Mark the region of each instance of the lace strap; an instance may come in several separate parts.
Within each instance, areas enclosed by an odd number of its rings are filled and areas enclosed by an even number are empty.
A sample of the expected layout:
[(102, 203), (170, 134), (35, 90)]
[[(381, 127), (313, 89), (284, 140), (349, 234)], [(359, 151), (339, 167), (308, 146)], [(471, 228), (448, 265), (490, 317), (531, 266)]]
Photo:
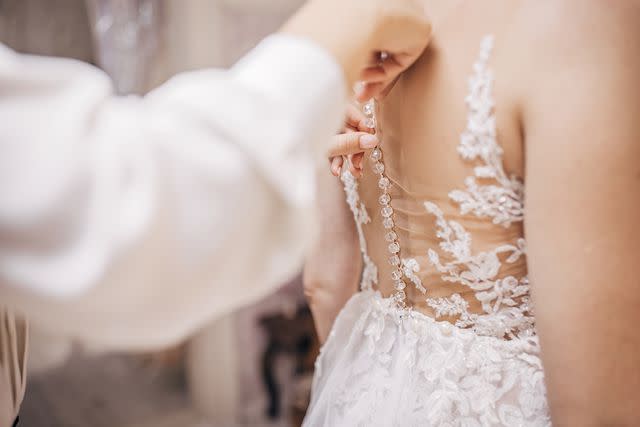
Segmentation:
[(362, 226), (370, 222), (371, 220), (364, 204), (360, 199), (357, 180), (346, 168), (341, 176), (344, 187), (347, 202), (353, 214), (356, 225), (359, 241), (360, 250), (363, 261), (363, 268), (360, 286), (360, 290), (371, 290), (378, 282), (378, 274), (376, 265), (371, 259), (368, 254), (367, 245)]
[[(524, 214), (524, 185), (517, 177), (507, 175), (504, 170), (503, 161), (503, 150), (497, 141), (496, 119), (494, 113), (493, 87), (494, 77), (488, 64), (494, 44), (493, 35), (483, 37), (478, 58), (473, 67), (473, 73), (468, 82), (469, 92), (465, 100), (468, 110), (467, 127), (461, 135), (458, 151), (464, 160), (477, 162), (473, 175), (465, 179), (465, 190), (455, 190), (449, 193), (450, 198), (460, 206), (461, 215), (471, 213), (482, 218), (491, 218), (494, 223), (508, 227), (514, 222), (522, 222)], [(488, 180), (496, 183), (485, 184)]]

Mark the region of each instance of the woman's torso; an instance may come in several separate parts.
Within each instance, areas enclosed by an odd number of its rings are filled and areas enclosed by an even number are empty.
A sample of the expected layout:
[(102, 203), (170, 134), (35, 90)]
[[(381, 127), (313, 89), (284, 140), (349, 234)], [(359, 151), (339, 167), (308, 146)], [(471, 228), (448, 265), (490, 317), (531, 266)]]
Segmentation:
[(360, 292), (351, 299), (338, 316), (317, 363), (310, 408), (304, 427), (355, 426), (550, 426), (544, 379), (530, 298), (523, 225), (525, 156), (519, 116), (522, 83), (513, 52), (520, 47), (513, 29), (520, 2), (507, 0), (461, 1), (427, 0), (427, 9), (434, 11), (435, 35), (430, 48), (408, 72), (404, 73), (388, 96), (376, 106), (363, 106), (365, 112), (373, 110), (381, 141), (380, 150), (366, 153), (363, 176), (357, 180), (347, 171), (342, 175), (348, 202), (356, 220), (365, 267)]

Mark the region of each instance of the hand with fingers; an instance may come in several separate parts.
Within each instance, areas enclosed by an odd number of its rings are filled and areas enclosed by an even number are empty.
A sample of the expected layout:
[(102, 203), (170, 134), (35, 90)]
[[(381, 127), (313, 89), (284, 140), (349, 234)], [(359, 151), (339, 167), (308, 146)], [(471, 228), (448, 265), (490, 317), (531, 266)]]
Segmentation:
[(359, 108), (351, 104), (347, 107), (345, 123), (344, 127), (341, 132), (334, 137), (330, 145), (329, 154), (330, 167), (331, 173), (335, 176), (340, 176), (343, 167), (347, 166), (352, 174), (357, 178), (361, 176), (364, 154), (366, 150), (372, 149), (378, 145), (379, 141), (375, 133), (375, 129), (369, 127), (366, 117)]
[(364, 102), (374, 98), (379, 100), (384, 98), (388, 94), (395, 84), (403, 71), (410, 67), (417, 58), (414, 54), (390, 54), (387, 52), (383, 51), (373, 54), (366, 68), (362, 71), (361, 80), (355, 84), (355, 99), (360, 102)]
[(428, 44), (431, 37), (432, 29), (423, 0), (323, 0), (309, 0), (281, 30), (281, 32), (313, 40), (332, 54), (344, 70), (346, 82), (349, 87), (358, 81), (362, 82), (356, 94), (356, 99), (361, 102), (384, 95), (397, 79), (399, 75), (416, 61)]

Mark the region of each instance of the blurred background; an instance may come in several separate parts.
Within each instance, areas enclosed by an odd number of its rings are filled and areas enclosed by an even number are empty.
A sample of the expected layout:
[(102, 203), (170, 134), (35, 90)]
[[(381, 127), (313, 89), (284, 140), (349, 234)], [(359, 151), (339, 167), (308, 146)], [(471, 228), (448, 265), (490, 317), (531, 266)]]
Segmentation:
[[(284, 284), (279, 291), (254, 305), (215, 320), (181, 344), (150, 354), (97, 354), (79, 344), (32, 329), (29, 382), (21, 416), (22, 427), (170, 427), (299, 426), (307, 404), (313, 365), (318, 348), (310, 313), (304, 302), (301, 282), (298, 278)], [(277, 29), (301, 4), (303, 0), (0, 0), (0, 41), (20, 52), (76, 58), (100, 66), (110, 75), (118, 91), (123, 94), (147, 92), (177, 72), (211, 66), (228, 67), (269, 33)]]

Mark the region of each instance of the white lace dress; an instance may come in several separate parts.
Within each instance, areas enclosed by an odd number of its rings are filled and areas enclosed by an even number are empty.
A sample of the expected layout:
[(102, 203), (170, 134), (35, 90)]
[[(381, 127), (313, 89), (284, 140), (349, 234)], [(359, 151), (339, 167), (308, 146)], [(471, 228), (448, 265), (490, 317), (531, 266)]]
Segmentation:
[[(478, 222), (514, 237), (511, 241), (496, 239), (479, 251), (471, 244), (473, 236), (460, 221), (449, 219), (439, 204), (428, 200), (420, 200), (424, 215), (433, 219), (431, 230), (438, 244), (413, 257), (413, 245), (407, 244), (398, 225), (402, 215), (395, 198), (392, 180), (386, 175), (381, 148), (371, 152), (371, 159), (379, 190), (378, 209), (391, 269), (392, 295), (384, 298), (378, 289), (380, 266), (369, 253), (363, 228), (372, 222), (353, 176), (346, 172), (342, 178), (359, 233), (364, 265), (360, 292), (351, 298), (339, 315), (317, 361), (311, 403), (304, 423), (304, 427), (443, 426), (550, 426), (542, 367), (530, 301), (525, 259), (526, 247), (522, 234), (524, 186), (521, 180), (505, 173), (502, 162), (503, 150), (497, 143), (492, 94), (493, 77), (488, 65), (493, 39), (486, 36), (469, 82), (467, 127), (461, 135), (458, 152), (472, 172), (449, 195), (449, 203), (457, 208), (456, 217)], [(442, 286), (432, 288), (426, 278), (426, 270), (439, 276)], [(419, 298), (432, 315), (427, 315), (412, 307)], [(374, 122), (376, 109), (373, 103), (363, 109)], [(409, 299), (409, 291), (419, 297)]]

